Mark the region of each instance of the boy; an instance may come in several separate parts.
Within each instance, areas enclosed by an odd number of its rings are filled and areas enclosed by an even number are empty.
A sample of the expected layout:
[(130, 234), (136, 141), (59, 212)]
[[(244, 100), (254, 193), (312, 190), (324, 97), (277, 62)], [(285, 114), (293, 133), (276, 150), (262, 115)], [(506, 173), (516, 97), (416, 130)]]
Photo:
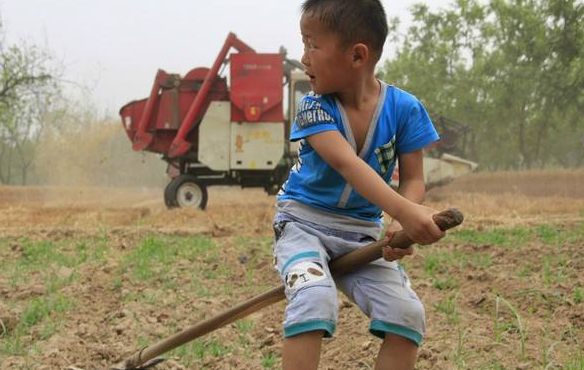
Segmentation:
[[(322, 338), (333, 336), (337, 318), (337, 286), (371, 318), (370, 332), (383, 339), (375, 369), (412, 370), (425, 327), (424, 309), (419, 299), (410, 287), (408, 278), (395, 260), (412, 253), (412, 249), (402, 251), (384, 248), (384, 258), (333, 281), (327, 266), (328, 261), (378, 239), (382, 228), (382, 210), (398, 221), (389, 228), (388, 235), (401, 227), (415, 241), (421, 244), (433, 243), (445, 235), (430, 218), (435, 211), (419, 204), (424, 196), (422, 148), (439, 139), (424, 108), (414, 96), (375, 79), (374, 71), (388, 33), (385, 12), (379, 0), (306, 0), (302, 6), (300, 25), (304, 49), (302, 60), (313, 91), (300, 101), (290, 140), (300, 141), (299, 158), (279, 194), (274, 226), (276, 236), (274, 250), (276, 267), (286, 287), (287, 304), (284, 327), (283, 370), (312, 370), (318, 367)], [(400, 185), (397, 193), (389, 185), (397, 157), (400, 162)]]

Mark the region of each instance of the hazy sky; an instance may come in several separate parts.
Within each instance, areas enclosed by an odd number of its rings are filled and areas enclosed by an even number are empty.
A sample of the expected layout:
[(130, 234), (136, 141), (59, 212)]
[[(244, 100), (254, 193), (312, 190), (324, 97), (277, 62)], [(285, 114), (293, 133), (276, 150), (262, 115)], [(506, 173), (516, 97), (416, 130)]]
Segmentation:
[[(234, 32), (245, 42), (259, 52), (277, 52), (281, 44), (286, 47), (290, 58), (300, 59), (302, 48), (298, 25), (300, 0), (218, 0), (213, 1), (185, 0), (0, 0), (0, 11), (8, 43), (23, 40), (48, 47), (59, 60), (63, 61), (67, 79), (93, 86), (92, 99), (100, 109), (115, 115), (121, 106), (131, 100), (146, 97), (149, 93), (156, 70), (160, 68), (172, 73), (186, 74), (192, 68), (202, 66), (210, 67), (229, 32)], [(413, 3), (424, 2), (434, 9), (445, 7), (454, 0), (407, 0), (395, 1), (383, 0), (388, 17), (398, 16), (408, 23), (408, 10)], [(385, 59), (391, 52), (391, 45), (386, 45)]]

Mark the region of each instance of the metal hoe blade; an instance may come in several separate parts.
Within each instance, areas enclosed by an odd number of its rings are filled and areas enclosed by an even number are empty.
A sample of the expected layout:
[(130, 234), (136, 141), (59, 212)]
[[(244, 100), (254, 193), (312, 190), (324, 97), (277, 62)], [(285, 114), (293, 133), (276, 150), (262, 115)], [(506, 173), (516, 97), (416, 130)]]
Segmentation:
[(124, 367), (117, 367), (120, 365), (116, 365), (111, 368), (111, 370), (141, 370), (150, 369), (157, 365), (158, 364), (164, 361), (164, 358), (157, 357), (137, 367), (128, 368)]
[[(155, 358), (139, 366), (130, 368), (124, 367), (119, 367), (120, 365), (119, 364), (114, 366), (109, 369), (114, 370), (144, 370), (151, 369), (165, 360), (164, 358)], [(69, 370), (87, 370), (85, 369), (74, 366), (70, 366), (66, 368)]]

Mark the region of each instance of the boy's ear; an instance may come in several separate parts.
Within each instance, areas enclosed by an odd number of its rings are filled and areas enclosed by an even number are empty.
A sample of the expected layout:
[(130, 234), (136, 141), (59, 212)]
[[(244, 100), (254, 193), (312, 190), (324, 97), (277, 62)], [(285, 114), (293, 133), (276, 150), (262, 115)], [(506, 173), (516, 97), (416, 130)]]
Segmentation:
[(367, 63), (371, 56), (370, 51), (368, 46), (362, 43), (359, 43), (352, 46), (352, 61), (355, 66), (359, 66)]

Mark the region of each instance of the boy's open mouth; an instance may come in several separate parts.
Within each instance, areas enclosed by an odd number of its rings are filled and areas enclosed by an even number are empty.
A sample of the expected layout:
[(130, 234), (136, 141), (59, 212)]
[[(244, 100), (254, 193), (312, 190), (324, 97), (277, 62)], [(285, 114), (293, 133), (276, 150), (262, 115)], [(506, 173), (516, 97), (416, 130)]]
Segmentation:
[(307, 72), (304, 73), (309, 77), (310, 81), (314, 81), (315, 80), (315, 76)]

